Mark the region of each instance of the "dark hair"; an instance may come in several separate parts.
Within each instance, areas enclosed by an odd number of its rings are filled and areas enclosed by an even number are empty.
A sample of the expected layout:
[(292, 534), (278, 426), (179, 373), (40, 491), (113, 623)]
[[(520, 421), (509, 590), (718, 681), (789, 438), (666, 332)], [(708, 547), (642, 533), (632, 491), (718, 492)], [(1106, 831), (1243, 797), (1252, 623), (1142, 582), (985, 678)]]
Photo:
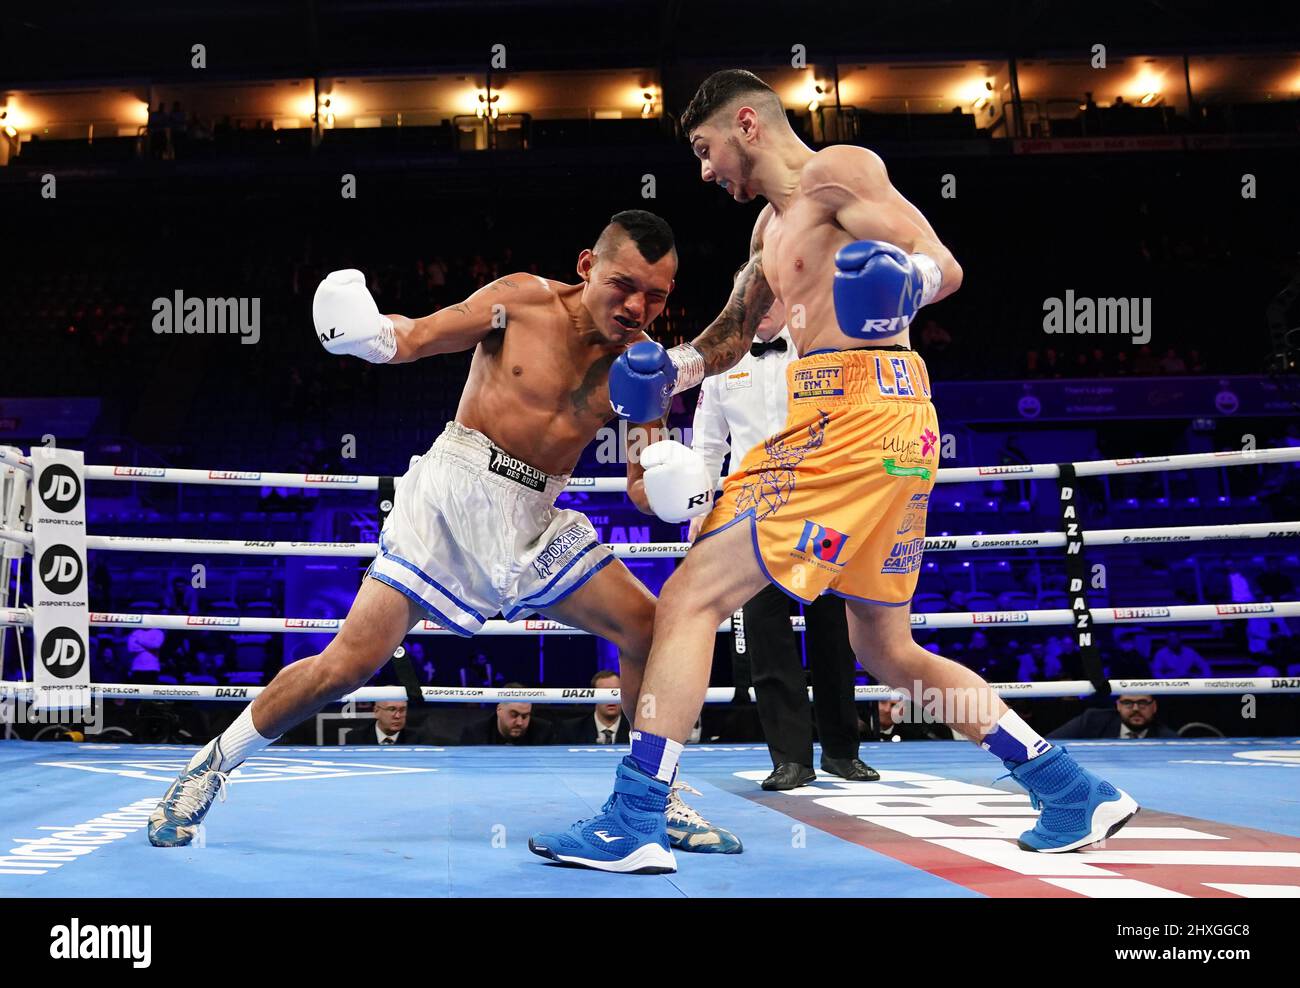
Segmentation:
[[(676, 247), (672, 229), (667, 222), (657, 215), (645, 210), (633, 209), (619, 212), (613, 215), (597, 243), (606, 246), (611, 244), (612, 228), (617, 228), (634, 242), (643, 258), (650, 263), (655, 263)], [(622, 243), (620, 237), (612, 243)]]
[(618, 676), (618, 672), (611, 669), (601, 669), (596, 672), (591, 679), (590, 684), (593, 688), (601, 680), (606, 678)]
[(780, 109), (781, 103), (779, 98), (770, 86), (752, 72), (741, 69), (729, 69), (714, 73), (702, 82), (680, 119), (683, 134), (689, 139), (691, 132), (736, 98), (753, 94), (758, 97), (756, 103), (770, 110)]

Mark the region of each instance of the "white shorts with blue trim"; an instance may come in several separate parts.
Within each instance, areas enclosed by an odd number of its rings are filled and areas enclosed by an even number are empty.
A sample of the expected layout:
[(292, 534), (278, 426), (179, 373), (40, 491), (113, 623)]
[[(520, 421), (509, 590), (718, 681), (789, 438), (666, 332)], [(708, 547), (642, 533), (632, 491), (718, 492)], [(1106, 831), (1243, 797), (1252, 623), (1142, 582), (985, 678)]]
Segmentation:
[(555, 501), (567, 482), (567, 476), (549, 476), (501, 451), (484, 435), (451, 421), (427, 453), (416, 459), (397, 483), (394, 506), (380, 534), (379, 552), (367, 575), (402, 592), (444, 627), (469, 637), (496, 613), (512, 621), (554, 605), (574, 592), (614, 558), (583, 513), (555, 508)]

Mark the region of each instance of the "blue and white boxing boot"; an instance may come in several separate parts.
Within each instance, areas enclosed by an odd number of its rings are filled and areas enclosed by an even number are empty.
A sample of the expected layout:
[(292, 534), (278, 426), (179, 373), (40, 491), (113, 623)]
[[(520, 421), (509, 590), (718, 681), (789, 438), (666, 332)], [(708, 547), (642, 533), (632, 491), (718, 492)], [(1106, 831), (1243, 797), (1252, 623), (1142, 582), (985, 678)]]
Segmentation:
[(1022, 850), (1049, 853), (1060, 853), (1076, 850), (1105, 839), (1120, 830), (1140, 809), (1138, 803), (1129, 795), (1080, 766), (1061, 746), (1055, 746), (1042, 755), (1020, 763), (1004, 760), (1004, 764), (1013, 778), (1029, 792), (1032, 806), (1041, 812), (1035, 827), (1019, 836), (1018, 845)]
[(676, 872), (676, 864), (667, 833), (666, 809), (670, 792), (669, 785), (641, 771), (628, 756), (618, 766), (613, 793), (603, 806), (600, 815), (577, 823), (564, 833), (538, 833), (529, 838), (529, 849), (534, 853), (557, 862), (610, 872), (655, 874)]
[(221, 757), (219, 744), (215, 740), (208, 745), (207, 756), (185, 768), (174, 781), (149, 817), (148, 838), (151, 844), (158, 847), (177, 847), (190, 845), (197, 835), (204, 819), (218, 793), (224, 803), (229, 773), (216, 770)]

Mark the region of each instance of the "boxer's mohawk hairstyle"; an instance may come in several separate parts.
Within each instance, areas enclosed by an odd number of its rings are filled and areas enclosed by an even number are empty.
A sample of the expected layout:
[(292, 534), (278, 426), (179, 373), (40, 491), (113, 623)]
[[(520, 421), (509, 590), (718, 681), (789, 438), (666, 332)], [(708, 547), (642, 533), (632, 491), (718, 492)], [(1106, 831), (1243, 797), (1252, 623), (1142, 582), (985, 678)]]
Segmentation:
[(717, 112), (738, 99), (750, 100), (757, 109), (784, 116), (782, 105), (775, 91), (754, 73), (741, 69), (729, 69), (714, 73), (702, 82), (680, 119), (682, 133), (688, 140), (693, 131)]
[(598, 254), (604, 244), (616, 245), (611, 240), (612, 236), (620, 243), (624, 236), (634, 242), (643, 258), (648, 262), (655, 263), (675, 248), (675, 239), (672, 229), (664, 219), (648, 211), (635, 209), (618, 212), (611, 217), (597, 244)]

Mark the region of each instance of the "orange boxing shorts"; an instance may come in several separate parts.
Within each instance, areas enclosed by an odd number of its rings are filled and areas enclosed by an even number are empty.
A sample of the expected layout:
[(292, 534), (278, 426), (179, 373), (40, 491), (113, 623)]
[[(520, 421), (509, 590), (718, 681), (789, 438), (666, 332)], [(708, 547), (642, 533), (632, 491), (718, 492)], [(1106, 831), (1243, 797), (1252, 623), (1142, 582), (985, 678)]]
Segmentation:
[(787, 367), (788, 412), (784, 429), (747, 453), (737, 470), (725, 479), (722, 494), (703, 524), (700, 539), (739, 523), (749, 523), (758, 562), (769, 579), (791, 595), (808, 603), (826, 591), (853, 600), (896, 606), (910, 603), (918, 580), (924, 542), (926, 513), (939, 461), (939, 432), (925, 364), (912, 350), (902, 347), (814, 352)]

